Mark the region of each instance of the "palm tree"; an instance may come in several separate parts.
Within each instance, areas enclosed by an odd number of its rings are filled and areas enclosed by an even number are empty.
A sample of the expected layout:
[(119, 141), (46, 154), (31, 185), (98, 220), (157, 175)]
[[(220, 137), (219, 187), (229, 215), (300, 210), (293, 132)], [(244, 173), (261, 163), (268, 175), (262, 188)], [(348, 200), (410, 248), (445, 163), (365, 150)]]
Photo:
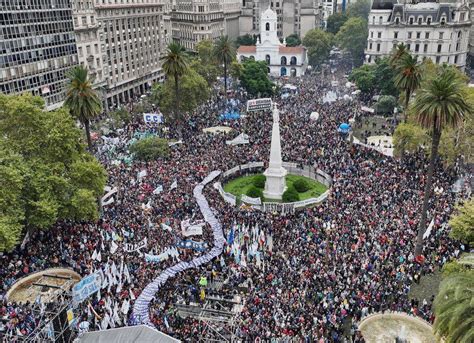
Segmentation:
[(166, 55), (162, 58), (163, 62), (162, 67), (168, 79), (169, 78), (174, 78), (175, 98), (175, 106), (174, 110), (175, 120), (179, 120), (179, 79), (185, 74), (188, 69), (188, 56), (185, 50), (185, 48), (178, 43), (173, 42), (168, 45)]
[(225, 95), (227, 98), (227, 70), (228, 64), (232, 62), (236, 55), (236, 50), (234, 45), (232, 41), (227, 36), (221, 36), (216, 42), (214, 48), (214, 53), (216, 57), (219, 62), (224, 64), (224, 81)]
[(407, 122), (407, 114), (409, 102), (411, 96), (414, 92), (420, 85), (422, 77), (421, 67), (417, 60), (417, 57), (412, 55), (408, 53), (403, 54), (395, 65), (395, 70), (396, 72), (394, 81), (396, 86), (400, 91), (405, 93), (405, 108), (404, 121)]
[(69, 71), (67, 75), (70, 82), (66, 94), (65, 104), (69, 109), (71, 114), (81, 122), (85, 128), (88, 146), (90, 151), (92, 148), (92, 143), (90, 133), (90, 121), (99, 115), (102, 110), (102, 104), (96, 91), (92, 87), (92, 82), (89, 78), (87, 69), (82, 66), (77, 66)]
[(459, 128), (462, 123), (464, 116), (472, 114), (473, 110), (468, 102), (465, 92), (465, 85), (458, 72), (451, 67), (446, 66), (441, 68), (433, 78), (425, 82), (424, 87), (419, 90), (415, 98), (413, 105), (413, 111), (415, 115), (415, 119), (420, 126), (431, 132), (432, 139), (431, 154), (427, 177), (425, 185), (422, 211), (416, 239), (415, 255), (419, 256), (422, 252), (423, 235), (426, 229), (427, 214), (435, 164), (438, 154), (438, 149), (441, 135), (444, 128), (450, 127), (454, 129)]
[(389, 62), (390, 66), (395, 69), (400, 59), (405, 55), (409, 53), (409, 52), (406, 45), (403, 43), (399, 43), (393, 51), (390, 57)]
[(473, 286), (474, 271), (464, 271), (447, 276), (442, 282), (440, 286), (440, 290), (434, 301), (435, 318), (434, 329), (437, 335), (447, 343), (466, 343), (474, 341), (474, 319), (472, 299), (474, 299), (474, 290)]

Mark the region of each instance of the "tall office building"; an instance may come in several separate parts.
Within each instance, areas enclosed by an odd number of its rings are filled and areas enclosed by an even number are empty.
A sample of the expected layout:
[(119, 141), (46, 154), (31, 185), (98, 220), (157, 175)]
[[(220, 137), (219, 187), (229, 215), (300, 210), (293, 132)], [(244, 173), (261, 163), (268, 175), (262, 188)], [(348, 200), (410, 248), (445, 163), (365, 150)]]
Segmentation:
[(61, 106), (64, 100), (67, 79), (66, 72), (76, 65), (78, 61), (74, 32), (72, 10), (70, 0), (0, 0), (0, 91), (4, 93), (18, 93), (29, 92), (43, 97), (48, 109), (53, 109)]
[(107, 101), (109, 107), (128, 102), (149, 90), (153, 82), (161, 81), (163, 77), (160, 58), (166, 50), (169, 32), (169, 28), (165, 19), (166, 11), (169, 2), (165, 0), (95, 0), (95, 9), (97, 17), (103, 31), (103, 39), (107, 65), (104, 69), (108, 75), (104, 75), (107, 81)]
[(243, 0), (240, 21), (240, 35), (248, 34), (253, 35), (258, 34), (260, 24), (259, 21), (261, 15), (268, 7), (277, 13), (277, 33), (279, 38), (285, 38), (292, 34), (296, 34), (302, 38), (310, 30), (316, 28), (320, 28), (320, 7), (319, 0)]

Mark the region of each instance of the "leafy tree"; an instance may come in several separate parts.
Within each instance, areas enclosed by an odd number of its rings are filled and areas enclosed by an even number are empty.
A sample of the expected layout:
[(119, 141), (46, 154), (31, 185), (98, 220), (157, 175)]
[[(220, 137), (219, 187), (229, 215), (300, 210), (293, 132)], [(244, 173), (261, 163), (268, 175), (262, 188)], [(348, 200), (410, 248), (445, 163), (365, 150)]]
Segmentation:
[(371, 7), (371, 1), (369, 0), (357, 0), (357, 1), (350, 4), (349, 3), (348, 12), (348, 16), (351, 17), (358, 17), (367, 20)]
[(470, 246), (474, 246), (474, 198), (466, 201), (461, 205), (457, 207), (457, 213), (451, 216), (449, 223), (451, 229), (450, 236), (455, 239), (459, 240), (470, 245)]
[(241, 76), (243, 69), (243, 65), (238, 62), (234, 60), (231, 64), (230, 67), (230, 72), (231, 76), (235, 79), (239, 79)]
[(453, 274), (456, 274), (465, 272), (469, 269), (468, 268), (460, 263), (456, 260), (453, 260), (443, 265), (442, 270), (442, 275), (443, 277), (447, 277)]
[(334, 34), (334, 35), (338, 33), (341, 28), (346, 22), (348, 20), (348, 16), (344, 13), (340, 12), (338, 12), (331, 15), (327, 18), (327, 26), (326, 28), (327, 32)]
[(168, 141), (165, 139), (157, 137), (148, 137), (139, 140), (134, 143), (130, 146), (130, 152), (134, 154), (135, 158), (139, 160), (146, 161), (151, 161), (161, 157), (168, 157), (170, 152)]
[(85, 128), (88, 146), (91, 151), (92, 148), (92, 143), (90, 133), (90, 121), (96, 118), (102, 112), (102, 104), (96, 92), (92, 87), (92, 83), (88, 76), (88, 71), (82, 66), (77, 66), (70, 70), (67, 75), (69, 79), (69, 83), (66, 94), (65, 104), (69, 109), (71, 114), (82, 123)]
[(262, 190), (254, 186), (251, 186), (247, 192), (246, 195), (252, 198), (259, 198), (263, 200), (264, 197), (263, 192)]
[(190, 67), (203, 77), (207, 81), (209, 86), (212, 86), (216, 81), (221, 69), (219, 65), (219, 62), (216, 57), (214, 51), (214, 41), (207, 39), (200, 41), (197, 45), (197, 49), (198, 53), (196, 58), (194, 58), (190, 64)]
[(180, 96), (179, 85), (181, 77), (186, 74), (189, 68), (189, 58), (185, 51), (185, 48), (178, 43), (173, 42), (168, 45), (166, 55), (162, 58), (163, 62), (162, 68), (166, 75), (167, 79), (173, 79), (174, 83), (174, 90), (173, 94), (174, 104), (174, 119), (179, 122), (180, 116), (179, 112), (180, 106)]
[(208, 99), (209, 95), (209, 89), (208, 84), (205, 79), (194, 70), (189, 68), (184, 76), (180, 80), (180, 97), (179, 108), (176, 110), (176, 102), (172, 100), (176, 99), (176, 90), (173, 76), (167, 79), (159, 94), (157, 96), (161, 111), (165, 114), (169, 115), (178, 111), (185, 112), (191, 112), (198, 106)]
[(120, 127), (124, 125), (128, 125), (130, 123), (131, 119), (131, 114), (126, 108), (122, 107), (114, 111), (109, 114), (111, 119), (113, 120), (113, 126), (116, 127)]
[(375, 108), (377, 113), (388, 114), (392, 114), (395, 107), (397, 103), (397, 101), (395, 97), (390, 95), (384, 95), (379, 98), (379, 99), (375, 105)]
[(454, 129), (459, 128), (465, 115), (472, 115), (473, 109), (468, 102), (465, 90), (465, 84), (456, 71), (451, 67), (441, 67), (435, 78), (426, 81), (423, 87), (417, 92), (413, 106), (416, 122), (425, 129), (430, 131), (432, 138), (431, 153), (429, 167), (425, 185), (422, 210), (416, 241), (415, 254), (417, 256), (422, 254), (423, 235), (426, 229), (427, 214), (432, 185), (435, 162), (438, 156), (438, 149), (442, 131), (446, 128), (450, 127)]
[(411, 123), (400, 123), (396, 128), (393, 136), (394, 152), (395, 156), (399, 156), (403, 157), (405, 152), (415, 152), (422, 146), (428, 143), (429, 138), (426, 132), (419, 126), (415, 124)]
[(395, 65), (395, 79), (394, 77), (395, 84), (398, 89), (405, 94), (405, 123), (407, 120), (408, 107), (411, 95), (415, 92), (420, 85), (422, 78), (422, 71), (420, 65), (417, 61), (417, 56), (413, 57), (410, 53), (405, 53)]
[(375, 71), (376, 65), (366, 64), (358, 68), (354, 69), (349, 77), (350, 81), (355, 83), (357, 87), (361, 92), (366, 93), (372, 93), (375, 89), (376, 84)]
[(331, 34), (319, 29), (313, 29), (308, 31), (303, 39), (303, 44), (308, 50), (308, 55), (309, 63), (314, 67), (318, 66), (328, 59), (329, 55), (332, 45), (332, 38)]
[(225, 95), (227, 98), (227, 72), (228, 66), (235, 58), (236, 54), (236, 50), (234, 45), (228, 36), (221, 36), (216, 42), (214, 48), (214, 53), (218, 61), (224, 65), (224, 85)]
[(97, 198), (102, 194), (106, 179), (106, 173), (102, 166), (86, 151), (81, 143), (81, 132), (76, 127), (74, 121), (65, 108), (49, 112), (44, 111), (44, 101), (40, 98), (29, 95), (11, 96), (0, 95), (0, 251), (12, 249), (19, 241), (23, 230), (46, 229), (61, 219), (88, 220), (97, 218)]
[(302, 179), (297, 179), (293, 184), (293, 186), (296, 190), (297, 192), (302, 193), (308, 191), (310, 188), (309, 184), (306, 180)]
[(376, 59), (374, 74), (376, 84), (375, 89), (382, 95), (391, 95), (397, 97), (398, 95), (398, 91), (395, 85), (394, 79), (395, 73), (392, 67), (390, 66), (388, 58)]
[(248, 93), (254, 96), (269, 96), (273, 94), (273, 90), (274, 84), (269, 80), (268, 74), (267, 65), (265, 61), (256, 61), (249, 59), (245, 61), (244, 60), (242, 74), (240, 78), (242, 86), (245, 88)]
[(235, 42), (237, 47), (242, 46), (240, 45), (247, 46), (256, 45), (256, 37), (248, 34), (245, 35), (241, 36), (240, 36), (236, 38), (236, 42)]
[(288, 187), (288, 189), (283, 193), (282, 198), (283, 202), (294, 202), (299, 201), (299, 195), (297, 191), (294, 187)]
[(291, 47), (293, 47), (301, 45), (301, 41), (300, 37), (296, 34), (292, 34), (287, 37), (286, 38), (286, 46)]
[(368, 31), (367, 25), (367, 21), (361, 18), (349, 18), (340, 29), (336, 35), (335, 40), (339, 47), (345, 50), (350, 52), (355, 63), (361, 63), (364, 58), (364, 51), (367, 43)]
[(474, 341), (474, 330), (472, 329), (474, 325), (474, 306), (473, 302), (474, 296), (474, 289), (472, 286), (474, 278), (474, 270), (469, 270), (464, 272), (450, 274), (441, 281), (439, 292), (436, 297), (434, 303), (435, 316), (434, 329), (437, 336), (441, 338), (447, 343), (466, 343)]
[(262, 188), (262, 190), (265, 186), (266, 179), (265, 175), (261, 174), (257, 175), (253, 178), (253, 185), (258, 188)]

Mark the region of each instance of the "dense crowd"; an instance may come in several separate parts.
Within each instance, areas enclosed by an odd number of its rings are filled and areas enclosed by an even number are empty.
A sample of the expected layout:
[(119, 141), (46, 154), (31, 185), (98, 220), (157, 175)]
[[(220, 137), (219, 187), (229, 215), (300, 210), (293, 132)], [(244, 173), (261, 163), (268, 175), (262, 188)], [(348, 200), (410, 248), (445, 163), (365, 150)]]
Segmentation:
[[(434, 187), (440, 191), (433, 194), (429, 217), (434, 219), (433, 230), (425, 240), (423, 264), (415, 263), (413, 254), (427, 164), (422, 154), (409, 156), (402, 162), (369, 149), (351, 145), (337, 131), (339, 124), (362, 115), (360, 100), (338, 100), (328, 103), (318, 103), (332, 86), (312, 75), (293, 82), (299, 88), (296, 95), (279, 101), (283, 160), (322, 169), (334, 179), (330, 196), (319, 206), (285, 215), (238, 209), (224, 202), (215, 189), (206, 186), (205, 194), (221, 223), (227, 237), (232, 233), (239, 245), (230, 243), (222, 256), (207, 264), (169, 280), (157, 294), (150, 308), (151, 321), (158, 329), (180, 339), (190, 340), (200, 333), (197, 319), (179, 317), (175, 303), (200, 303), (213, 294), (230, 298), (240, 295), (244, 305), (237, 317), (237, 336), (243, 340), (286, 338), (318, 342), (342, 342), (345, 336), (361, 342), (354, 323), (369, 313), (387, 310), (402, 311), (434, 321), (430, 300), (419, 303), (408, 296), (412, 284), (458, 254), (463, 247), (450, 240), (445, 225), (458, 195), (450, 191), (456, 175), (439, 167), (436, 173)], [(221, 97), (209, 101), (188, 117), (183, 129), (145, 124), (140, 117), (96, 142), (96, 156), (107, 168), (109, 186), (118, 188), (113, 203), (103, 207), (99, 222), (60, 222), (49, 230), (36, 232), (26, 245), (0, 257), (0, 277), (3, 286), (0, 307), (0, 334), (13, 342), (13, 335), (29, 335), (40, 321), (31, 312), (32, 304), (21, 305), (8, 302), (4, 296), (10, 286), (25, 275), (51, 267), (66, 266), (84, 276), (99, 270), (109, 278), (101, 291), (80, 304), (76, 310), (77, 324), (92, 330), (137, 324), (140, 320), (131, 316), (134, 301), (145, 287), (165, 269), (178, 261), (189, 261), (202, 253), (191, 249), (179, 249), (179, 257), (155, 263), (146, 261), (144, 254), (157, 255), (184, 239), (180, 226), (183, 220), (199, 221), (203, 218), (193, 198), (193, 188), (213, 170), (224, 170), (251, 161), (268, 161), (271, 133), (271, 115), (263, 112), (250, 113), (238, 120), (223, 123), (217, 118), (226, 106)], [(139, 136), (151, 134), (184, 142), (171, 146), (171, 156), (146, 163), (130, 159), (127, 146)], [(227, 281), (221, 290), (214, 292), (198, 283), (202, 277)], [(202, 128), (224, 124), (235, 129), (231, 134), (204, 134)], [(225, 143), (243, 131), (250, 136), (250, 144), (231, 146)], [(202, 235), (191, 239), (206, 242), (212, 249), (212, 231), (205, 225)], [(144, 250), (125, 251), (126, 243), (137, 244), (147, 238)], [(240, 101), (242, 114), (246, 97), (242, 91), (234, 95)], [(316, 122), (308, 116), (313, 111), (321, 114)], [(347, 91), (342, 85), (336, 90), (339, 97)]]

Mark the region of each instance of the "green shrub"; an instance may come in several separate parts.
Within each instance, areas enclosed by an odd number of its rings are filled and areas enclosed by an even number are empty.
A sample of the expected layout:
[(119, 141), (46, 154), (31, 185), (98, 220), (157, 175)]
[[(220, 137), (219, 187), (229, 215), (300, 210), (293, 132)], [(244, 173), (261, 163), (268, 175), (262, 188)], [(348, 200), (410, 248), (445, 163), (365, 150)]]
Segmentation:
[(252, 198), (258, 198), (263, 199), (263, 191), (260, 189), (254, 186), (250, 187), (246, 194), (248, 196)]
[(384, 95), (380, 97), (378, 101), (375, 105), (375, 109), (377, 113), (384, 114), (392, 114), (395, 106), (396, 106), (397, 102), (396, 98), (393, 96), (388, 95)]
[(293, 184), (293, 186), (299, 194), (307, 191), (310, 189), (310, 185), (309, 184), (306, 180), (302, 179), (297, 179)]
[(257, 188), (263, 189), (265, 187), (266, 177), (264, 175), (260, 174), (261, 175), (256, 175), (253, 180), (253, 185)]
[(137, 159), (144, 161), (148, 161), (156, 159), (160, 157), (169, 157), (169, 148), (168, 141), (165, 139), (157, 137), (148, 137), (139, 140), (134, 143), (130, 146), (130, 152), (134, 154)]
[(299, 196), (297, 190), (293, 187), (288, 187), (288, 189), (283, 193), (282, 198), (283, 202), (294, 202), (299, 201)]

